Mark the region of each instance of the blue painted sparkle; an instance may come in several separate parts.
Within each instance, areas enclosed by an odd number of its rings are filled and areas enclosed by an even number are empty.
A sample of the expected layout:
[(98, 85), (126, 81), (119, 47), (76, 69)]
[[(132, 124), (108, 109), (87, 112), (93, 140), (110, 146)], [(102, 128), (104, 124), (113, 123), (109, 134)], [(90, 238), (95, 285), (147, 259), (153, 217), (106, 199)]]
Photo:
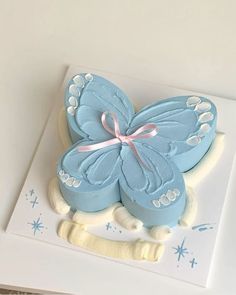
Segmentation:
[(192, 227), (192, 230), (199, 230), (197, 231), (202, 232), (208, 230), (214, 229), (214, 223), (206, 223), (202, 224), (196, 225)]
[(35, 193), (34, 190), (35, 189), (31, 189), (29, 192), (31, 196)]
[(40, 221), (40, 217), (39, 216), (37, 220), (33, 220), (33, 222), (31, 223), (27, 223), (30, 224), (32, 227), (32, 229), (35, 236), (37, 231), (38, 233), (38, 231), (41, 232), (41, 231), (44, 227), (43, 223)]
[(175, 248), (176, 252), (173, 254), (178, 254), (178, 257), (177, 259), (179, 262), (182, 256), (184, 258), (186, 254), (188, 254), (189, 253), (187, 248), (184, 247), (185, 238), (184, 238), (180, 246), (179, 244), (177, 247), (173, 247), (174, 250)]
[(111, 223), (109, 221), (106, 225), (106, 230), (108, 230), (112, 229)]
[(37, 195), (34, 200), (30, 201), (31, 205), (32, 203), (32, 208), (33, 208), (37, 205), (39, 204)]
[(196, 267), (194, 266), (197, 265), (197, 263), (195, 259), (194, 257), (193, 259), (188, 262), (191, 264), (191, 268), (192, 268)]

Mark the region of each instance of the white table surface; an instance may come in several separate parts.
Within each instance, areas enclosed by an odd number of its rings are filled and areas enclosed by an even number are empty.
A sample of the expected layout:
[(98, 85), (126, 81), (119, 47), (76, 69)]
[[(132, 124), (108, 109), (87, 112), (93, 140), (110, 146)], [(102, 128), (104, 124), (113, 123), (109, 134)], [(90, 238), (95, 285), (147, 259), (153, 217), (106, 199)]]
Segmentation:
[[(74, 252), (15, 236), (6, 234), (5, 229), (30, 164), (35, 149), (56, 93), (68, 64), (81, 64), (144, 79), (147, 74), (149, 79), (180, 87), (233, 98), (236, 93), (235, 75), (236, 69), (236, 20), (234, 16), (236, 5), (235, 1), (190, 1), (141, 1), (53, 1), (4, 1), (0, 0), (0, 133), (1, 137), (0, 170), (0, 284), (25, 288), (80, 294), (145, 294), (159, 293), (164, 294), (206, 294), (235, 294), (236, 258), (235, 252), (236, 232), (232, 225), (236, 222), (235, 212), (236, 204), (236, 186), (232, 186), (224, 211), (223, 221), (217, 245), (210, 288), (205, 290), (198, 287), (97, 258), (81, 254), (77, 256)], [(80, 269), (80, 263), (87, 264), (86, 268)], [(236, 177), (235, 172), (232, 179)]]

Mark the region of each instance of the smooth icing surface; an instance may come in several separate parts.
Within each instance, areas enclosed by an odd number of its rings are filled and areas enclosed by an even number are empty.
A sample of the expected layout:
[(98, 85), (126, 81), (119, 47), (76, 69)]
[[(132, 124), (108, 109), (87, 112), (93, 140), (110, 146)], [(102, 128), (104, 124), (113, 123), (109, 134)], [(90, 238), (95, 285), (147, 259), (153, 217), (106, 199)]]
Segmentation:
[(94, 252), (98, 254), (115, 258), (124, 259), (142, 260), (151, 261), (158, 261), (163, 254), (164, 250), (164, 245), (159, 243), (155, 243), (148, 241), (141, 240), (131, 241), (118, 241), (110, 240), (96, 236), (87, 232), (84, 226), (68, 221), (63, 221), (59, 224), (58, 231), (58, 235), (62, 238), (68, 241), (72, 244)]
[[(94, 212), (102, 210), (117, 202), (121, 201), (131, 215), (142, 222), (147, 227), (167, 225), (172, 226), (176, 225), (184, 211), (186, 203), (186, 192), (182, 172), (189, 170), (197, 164), (208, 150), (215, 136), (216, 120), (217, 115), (215, 106), (206, 98), (195, 96), (184, 96), (166, 99), (146, 107), (135, 114), (132, 106), (126, 95), (112, 83), (95, 75), (81, 74), (74, 77), (69, 83), (66, 91), (65, 104), (67, 111), (67, 118), (70, 135), (74, 144), (60, 159), (57, 171), (60, 189), (64, 198), (73, 210), (80, 210), (88, 212)], [(101, 124), (101, 116), (103, 112), (112, 112), (117, 114), (121, 135), (129, 135), (145, 124), (150, 123), (156, 124), (158, 131), (158, 135), (147, 139), (138, 139), (133, 141), (140, 156), (151, 169), (146, 168), (138, 161), (130, 147), (125, 142), (112, 145), (94, 151), (78, 152), (78, 147), (102, 142), (114, 138), (112, 134), (108, 133)], [(112, 120), (108, 117), (108, 124), (110, 128), (114, 128)]]
[(215, 138), (209, 150), (208, 151), (197, 165), (189, 171), (187, 171), (184, 175), (184, 179), (187, 186), (194, 187), (209, 174), (212, 169), (213, 169), (220, 158), (223, 152), (224, 148), (224, 139), (225, 135), (222, 133), (217, 133)]

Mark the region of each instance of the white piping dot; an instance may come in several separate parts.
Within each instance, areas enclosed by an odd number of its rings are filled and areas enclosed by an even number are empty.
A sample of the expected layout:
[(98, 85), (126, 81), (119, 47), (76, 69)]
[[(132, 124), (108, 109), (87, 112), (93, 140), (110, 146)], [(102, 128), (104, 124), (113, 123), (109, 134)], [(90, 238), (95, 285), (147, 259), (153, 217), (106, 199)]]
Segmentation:
[(205, 112), (210, 110), (211, 108), (211, 103), (207, 102), (201, 102), (200, 104), (196, 105), (195, 110), (199, 112)]
[(202, 113), (199, 117), (199, 120), (197, 120), (201, 123), (204, 123), (210, 121), (212, 121), (214, 119), (214, 115), (210, 112), (204, 112), (206, 113)]
[(192, 107), (195, 106), (201, 102), (201, 101), (200, 97), (196, 96), (192, 96), (188, 98), (186, 103), (188, 107)]

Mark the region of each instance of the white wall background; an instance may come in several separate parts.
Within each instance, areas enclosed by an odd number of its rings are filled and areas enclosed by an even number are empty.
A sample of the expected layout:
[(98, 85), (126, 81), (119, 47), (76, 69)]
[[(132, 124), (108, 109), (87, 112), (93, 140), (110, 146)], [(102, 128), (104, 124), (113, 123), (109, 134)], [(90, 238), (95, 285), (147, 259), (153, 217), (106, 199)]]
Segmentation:
[[(40, 93), (45, 95), (49, 91), (55, 89), (62, 76), (64, 66), (69, 63), (89, 65), (113, 71), (123, 72), (131, 75), (142, 76), (149, 75), (165, 83), (177, 86), (194, 89), (230, 97), (236, 97), (236, 85), (235, 81), (236, 67), (236, 2), (228, 0), (132, 0), (117, 1), (109, 0), (73, 0), (63, 0), (17, 1), (7, 0), (0, 2), (0, 32), (1, 36), (0, 57), (1, 92), (6, 91), (12, 78), (17, 78), (20, 90), (25, 89), (29, 93), (35, 86)], [(36, 77), (38, 85), (35, 84)]]

